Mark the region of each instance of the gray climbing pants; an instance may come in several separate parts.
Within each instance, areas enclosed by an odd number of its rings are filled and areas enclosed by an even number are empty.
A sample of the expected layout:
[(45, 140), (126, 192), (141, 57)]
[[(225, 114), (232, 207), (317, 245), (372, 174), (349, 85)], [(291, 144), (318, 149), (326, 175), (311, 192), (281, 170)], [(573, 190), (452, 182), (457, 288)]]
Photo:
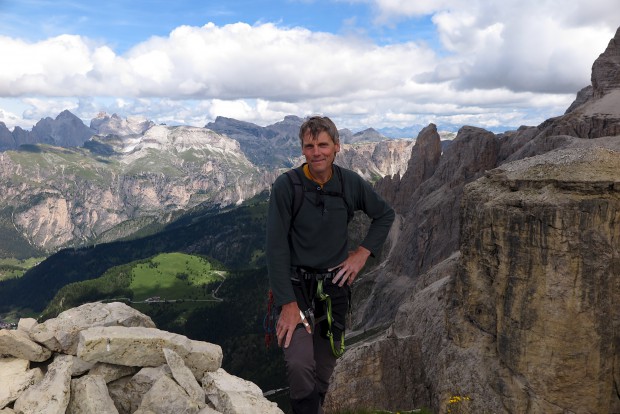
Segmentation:
[[(324, 315), (323, 304), (310, 298), (310, 305), (299, 290), (299, 286), (293, 285), (299, 307), (304, 310), (311, 306), (314, 310), (314, 314), (318, 320), (323, 320), (314, 327), (313, 334), (308, 333), (301, 323), (294, 332), (288, 348), (284, 348), (284, 358), (286, 363), (290, 392), (291, 406), (295, 414), (323, 414), (322, 405), (329, 386), (329, 381), (335, 367), (337, 359), (333, 354), (330, 342), (326, 335), (327, 325)], [(330, 295), (332, 302), (332, 312), (333, 318), (341, 329), (335, 326), (332, 327), (336, 350), (340, 345), (340, 340), (349, 306), (350, 290), (348, 286), (339, 287), (326, 280), (325, 287), (326, 293)]]

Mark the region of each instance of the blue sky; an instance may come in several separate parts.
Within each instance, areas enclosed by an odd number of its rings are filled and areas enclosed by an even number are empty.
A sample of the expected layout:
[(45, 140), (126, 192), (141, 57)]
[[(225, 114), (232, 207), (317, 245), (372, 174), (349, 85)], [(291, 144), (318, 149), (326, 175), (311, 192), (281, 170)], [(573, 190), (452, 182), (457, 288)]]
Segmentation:
[(22, 0), (0, 0), (0, 120), (10, 128), (18, 125), (28, 129), (40, 119), (69, 109), (87, 123), (100, 111), (127, 116), (142, 116), (158, 122), (203, 126), (220, 115), (265, 125), (281, 120), (286, 115), (324, 114), (332, 117), (341, 128), (402, 128), (412, 125), (474, 125), (493, 130), (535, 124), (564, 112), (579, 89), (589, 84), (592, 62), (602, 53), (620, 24), (620, 8), (615, 0), (503, 0), (358, 0), (130, 1), (110, 0), (105, 2)]

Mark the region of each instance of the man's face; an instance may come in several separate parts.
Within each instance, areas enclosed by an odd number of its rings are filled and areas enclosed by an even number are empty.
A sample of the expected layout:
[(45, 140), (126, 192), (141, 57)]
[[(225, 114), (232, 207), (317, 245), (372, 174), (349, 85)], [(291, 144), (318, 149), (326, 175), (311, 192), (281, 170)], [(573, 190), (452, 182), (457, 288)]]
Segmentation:
[(309, 132), (304, 136), (303, 141), (302, 152), (305, 157), (312, 175), (317, 178), (326, 179), (330, 172), (333, 163), (335, 159), (336, 153), (340, 151), (340, 145), (334, 143), (332, 139), (327, 132), (323, 131), (318, 134), (315, 140)]

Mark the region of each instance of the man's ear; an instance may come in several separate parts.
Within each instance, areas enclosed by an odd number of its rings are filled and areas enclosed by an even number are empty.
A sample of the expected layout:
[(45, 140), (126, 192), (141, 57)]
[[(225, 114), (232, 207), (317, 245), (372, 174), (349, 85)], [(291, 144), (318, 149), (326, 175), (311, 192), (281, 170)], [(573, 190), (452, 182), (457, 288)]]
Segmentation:
[(339, 144), (335, 144), (335, 151), (336, 153), (340, 152), (340, 144), (338, 143)]

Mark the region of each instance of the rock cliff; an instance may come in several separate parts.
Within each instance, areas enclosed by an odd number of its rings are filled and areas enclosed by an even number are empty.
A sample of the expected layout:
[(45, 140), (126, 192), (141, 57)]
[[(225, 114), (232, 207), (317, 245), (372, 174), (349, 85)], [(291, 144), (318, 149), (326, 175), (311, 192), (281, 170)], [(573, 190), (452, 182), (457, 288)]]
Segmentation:
[(377, 186), (395, 205), (400, 219), (392, 230), (395, 241), (387, 250), (388, 259), (356, 282), (353, 294), (357, 315), (350, 338), (363, 334), (371, 337), (357, 343), (339, 361), (328, 397), (327, 406), (342, 408), (378, 407), (396, 409), (430, 406), (437, 412), (548, 413), (620, 413), (620, 309), (620, 269), (618, 265), (620, 204), (618, 170), (620, 166), (620, 111), (616, 64), (620, 51), (619, 32), (593, 66), (593, 86), (580, 93), (568, 113), (535, 127), (528, 127), (496, 136), (486, 131), (464, 128), (437, 161), (436, 138), (430, 125), (411, 151), (422, 167), (408, 170), (404, 177), (383, 178)]
[(222, 352), (218, 345), (191, 340), (183, 336), (156, 329), (150, 318), (121, 303), (90, 303), (61, 313), (58, 317), (38, 324), (32, 319), (21, 319), (17, 330), (0, 330), (0, 412), (23, 414), (87, 414), (98, 413), (115, 414), (238, 413), (278, 414), (283, 412), (275, 404), (266, 400), (256, 385), (227, 373), (221, 368)]

